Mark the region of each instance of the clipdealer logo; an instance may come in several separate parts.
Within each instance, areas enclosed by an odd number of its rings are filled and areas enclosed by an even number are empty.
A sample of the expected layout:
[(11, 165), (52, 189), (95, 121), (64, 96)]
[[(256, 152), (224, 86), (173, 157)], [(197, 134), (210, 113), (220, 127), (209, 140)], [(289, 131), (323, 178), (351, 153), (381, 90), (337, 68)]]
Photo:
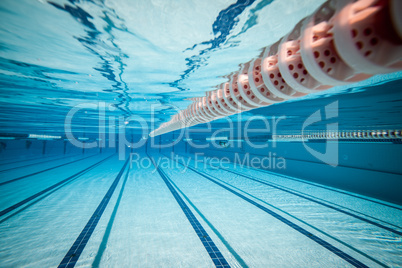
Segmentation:
[[(328, 136), (326, 136), (326, 141), (325, 152), (323, 153), (312, 148), (306, 144), (306, 142), (303, 138), (303, 145), (306, 150), (312, 155), (319, 160), (325, 163), (334, 167), (338, 166), (339, 162), (339, 147), (338, 138), (336, 135), (328, 140)], [(304, 132), (307, 127), (315, 123), (325, 120), (327, 120), (338, 117), (339, 104), (337, 100), (325, 106), (325, 118), (324, 120), (321, 114), (321, 110), (318, 110), (312, 114), (307, 118), (303, 124), (302, 129), (302, 135), (304, 138)], [(338, 132), (338, 123), (331, 123), (326, 125), (326, 132), (329, 133), (334, 132)]]

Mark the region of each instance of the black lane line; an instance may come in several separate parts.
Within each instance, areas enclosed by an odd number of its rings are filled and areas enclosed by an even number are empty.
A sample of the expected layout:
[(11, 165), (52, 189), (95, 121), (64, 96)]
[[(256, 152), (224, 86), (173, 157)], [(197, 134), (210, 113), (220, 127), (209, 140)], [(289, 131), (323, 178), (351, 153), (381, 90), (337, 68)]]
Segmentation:
[[(401, 207), (397, 207), (393, 205), (374, 200), (360, 196), (355, 194), (342, 191), (336, 189), (330, 188), (324, 185), (316, 184), (309, 182), (305, 180), (293, 178), (279, 173), (276, 173), (262, 169), (250, 167), (249, 165), (245, 165), (247, 168), (253, 170), (269, 174), (274, 175), (287, 179), (296, 181), (310, 185), (321, 188), (331, 191), (336, 192), (347, 195), (364, 200), (375, 203), (395, 209), (400, 210), (402, 210), (402, 208)], [(239, 152), (237, 153), (245, 155), (246, 153)], [(253, 155), (259, 156), (263, 156), (264, 155), (260, 155), (252, 154)], [(229, 161), (232, 162), (233, 164), (233, 161)]]
[(122, 185), (117, 199), (112, 213), (107, 225), (106, 229), (94, 260), (92, 264), (92, 267), (99, 267), (103, 254), (106, 249), (109, 238), (119, 207), (125, 188), (126, 183), (128, 179), (130, 171), (130, 167), (129, 167), (127, 172), (122, 183)]
[(174, 188), (169, 181), (168, 177), (164, 173), (164, 172), (160, 169), (152, 158), (148, 156), (150, 158), (159, 174), (163, 180), (181, 208), (199, 238), (204, 246), (216, 267), (230, 267), (226, 260), (214, 243), (208, 234), (197, 219), (183, 200)]
[(204, 221), (211, 229), (226, 247), (228, 250), (235, 258), (238, 262), (243, 268), (247, 268), (248, 266), (242, 258), (237, 253), (226, 240), (223, 236), (203, 214), (191, 201), (180, 189), (172, 180), (168, 178), (169, 181), (173, 186), (184, 198), (190, 205), (199, 215)]
[(71, 247), (61, 262), (58, 267), (61, 268), (70, 267), (74, 267), (85, 247), (97, 225), (117, 186), (124, 172), (129, 161), (128, 158), (125, 163), (115, 179), (107, 192), (95, 211), (87, 223), (84, 228)]
[(96, 154), (76, 160), (66, 163), (49, 168), (36, 172), (26, 175), (0, 183), (0, 186), (14, 182), (28, 177), (42, 173), (60, 167), (77, 162), (83, 160), (88, 159), (88, 158), (96, 156), (98, 154)]
[(223, 236), (209, 221), (203, 214), (191, 201), (180, 189), (170, 178), (169, 180), (171, 183), (179, 192), (193, 208), (205, 222), (217, 236), (219, 238), (229, 251), (243, 268), (248, 268), (248, 266), (245, 262), (237, 253), (226, 240)]
[(114, 154), (98, 162), (83, 170), (49, 187), (25, 199), (1, 211), (0, 212), (0, 217), (16, 209), (34, 199), (38, 197), (67, 182), (79, 177), (81, 175), (87, 171), (100, 164), (113, 156)]
[(180, 189), (170, 178), (169, 180), (170, 182), (179, 192), (187, 201), (190, 205), (200, 216), (222, 242), (233, 256), (237, 261), (240, 265), (241, 267), (246, 268), (249, 266), (246, 263), (240, 256), (232, 247), (229, 243), (223, 236), (204, 215), (191, 201)]
[(295, 230), (327, 249), (338, 256), (351, 264), (356, 267), (369, 267), (367, 266), (351, 256), (327, 242), (290, 221), (271, 210), (263, 206), (241, 194), (220, 183), (206, 175), (203, 174), (192, 168), (188, 166), (187, 167), (201, 176), (205, 178), (239, 197), (255, 206), (274, 217)]
[[(41, 165), (41, 164), (55, 161), (67, 158), (73, 157), (75, 156), (64, 156), (59, 158), (58, 158), (44, 161), (32, 163), (27, 165), (20, 166), (7, 169), (1, 170), (0, 169), (0, 173), (5, 172), (12, 170), (19, 169), (19, 168), (23, 168), (35, 165)], [(76, 156), (78, 155), (74, 155)]]
[(334, 210), (347, 215), (355, 218), (383, 229), (398, 235), (402, 237), (402, 232), (396, 230), (378, 223), (362, 217), (358, 215), (349, 212), (328, 204), (322, 202), (309, 197), (305, 196), (272, 184), (254, 178), (237, 172), (225, 169), (222, 169), (233, 174), (241, 176), (248, 179), (271, 187), (279, 190), (299, 197), (318, 204)]
[(50, 156), (40, 157), (34, 157), (29, 159), (25, 159), (21, 160), (21, 159), (17, 161), (2, 163), (0, 163), (0, 166), (12, 164), (23, 162), (38, 160), (44, 159), (55, 156), (56, 155), (48, 155)]

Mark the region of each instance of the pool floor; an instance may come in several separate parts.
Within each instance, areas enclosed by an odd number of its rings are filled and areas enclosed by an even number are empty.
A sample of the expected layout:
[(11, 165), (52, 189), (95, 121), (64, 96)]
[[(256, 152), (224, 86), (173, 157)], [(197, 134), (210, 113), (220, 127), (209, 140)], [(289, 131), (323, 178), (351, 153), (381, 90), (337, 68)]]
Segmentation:
[(247, 167), (231, 166), (219, 168), (202, 161), (195, 162), (190, 155), (181, 155), (176, 158), (171, 155), (153, 152), (141, 155), (142, 167), (128, 159), (120, 162), (116, 153), (61, 155), (41, 157), (29, 156), (25, 159), (5, 159), (0, 162), (0, 267), (154, 267), (398, 267), (402, 266), (402, 215), (400, 206), (382, 201), (307, 181)]

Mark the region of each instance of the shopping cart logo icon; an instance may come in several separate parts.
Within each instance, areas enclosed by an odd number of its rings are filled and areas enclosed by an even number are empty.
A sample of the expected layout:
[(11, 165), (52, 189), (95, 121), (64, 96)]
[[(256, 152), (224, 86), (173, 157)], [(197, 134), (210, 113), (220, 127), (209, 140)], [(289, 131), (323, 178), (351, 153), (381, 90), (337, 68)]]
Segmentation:
[[(325, 154), (312, 148), (308, 145), (305, 139), (303, 139), (303, 145), (306, 150), (312, 155), (319, 160), (325, 163), (334, 167), (338, 166), (338, 157), (339, 153), (338, 140), (338, 135), (325, 135), (326, 144), (325, 149)], [(302, 129), (302, 137), (306, 137), (308, 135), (304, 135), (304, 132), (307, 127), (313, 124), (324, 120), (321, 114), (321, 109), (315, 112), (307, 118), (303, 124)], [(338, 100), (325, 106), (325, 120), (338, 117), (338, 111), (339, 107), (338, 104)], [(326, 133), (338, 133), (338, 123), (330, 123), (326, 125)]]

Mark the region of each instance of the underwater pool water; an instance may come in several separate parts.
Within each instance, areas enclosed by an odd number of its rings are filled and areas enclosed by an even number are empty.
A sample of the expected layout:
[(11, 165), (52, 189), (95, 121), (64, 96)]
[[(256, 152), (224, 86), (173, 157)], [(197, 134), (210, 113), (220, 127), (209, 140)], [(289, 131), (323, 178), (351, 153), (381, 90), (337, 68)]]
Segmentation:
[[(261, 54), (262, 48), (277, 41), (325, 1), (267, 0), (172, 1), (158, 0), (141, 1), (121, 0), (2, 0), (0, 7), (0, 267), (402, 267), (402, 168), (400, 164), (402, 140), (402, 71), (376, 75), (361, 82), (336, 87), (282, 103), (272, 105), (151, 138), (148, 134), (206, 92), (228, 81), (228, 74), (239, 70), (239, 65)], [(318, 112), (322, 118), (306, 127), (306, 120)]]

